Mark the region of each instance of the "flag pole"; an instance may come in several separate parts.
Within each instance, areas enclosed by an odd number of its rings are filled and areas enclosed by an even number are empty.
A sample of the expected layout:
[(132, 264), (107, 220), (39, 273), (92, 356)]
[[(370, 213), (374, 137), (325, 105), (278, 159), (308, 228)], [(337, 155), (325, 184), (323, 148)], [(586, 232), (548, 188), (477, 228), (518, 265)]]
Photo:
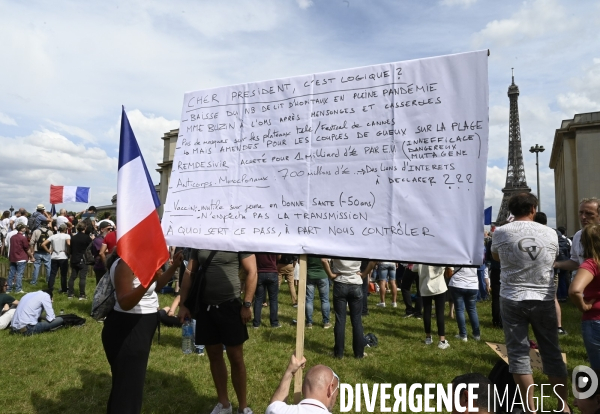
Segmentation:
[[(305, 316), (306, 292), (307, 270), (307, 255), (300, 255), (300, 272), (299, 276), (297, 317), (296, 348), (296, 358), (301, 359), (304, 353)], [(303, 370), (301, 367), (294, 375), (294, 404), (298, 404), (302, 399), (302, 390)]]

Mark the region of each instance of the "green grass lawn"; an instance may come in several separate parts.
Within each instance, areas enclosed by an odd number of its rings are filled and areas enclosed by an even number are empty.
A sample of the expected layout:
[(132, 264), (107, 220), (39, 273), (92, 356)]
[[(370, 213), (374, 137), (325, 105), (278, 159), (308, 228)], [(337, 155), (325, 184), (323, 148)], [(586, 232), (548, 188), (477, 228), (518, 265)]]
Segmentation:
[[(0, 390), (0, 412), (5, 413), (90, 414), (104, 412), (110, 388), (110, 373), (101, 342), (102, 324), (88, 317), (92, 301), (67, 300), (66, 295), (56, 294), (54, 302), (55, 312), (75, 313), (88, 319), (83, 327), (65, 329), (32, 337), (12, 336), (6, 331), (0, 332), (0, 347), (3, 357), (3, 378)], [(305, 353), (308, 367), (320, 363), (330, 366), (340, 376), (341, 382), (353, 385), (357, 383), (447, 383), (458, 374), (477, 371), (487, 375), (498, 358), (484, 341), (503, 342), (503, 331), (491, 328), (491, 301), (478, 304), (483, 341), (463, 343), (453, 338), (458, 332), (456, 321), (446, 318), (446, 331), (451, 347), (445, 351), (425, 344), (422, 320), (403, 319), (404, 306), (392, 307), (380, 308), (375, 306), (379, 295), (369, 297), (370, 315), (363, 319), (365, 333), (374, 332), (379, 340), (379, 347), (366, 350), (368, 357), (361, 361), (352, 358), (350, 320), (347, 320), (346, 357), (340, 361), (330, 356), (333, 345), (333, 329), (322, 329), (319, 300), (315, 304), (314, 327), (305, 333)], [(160, 343), (154, 338), (146, 379), (143, 413), (209, 413), (217, 400), (206, 356), (183, 355), (181, 351), (181, 329), (162, 327)], [(264, 326), (259, 329), (249, 329), (250, 340), (245, 343), (245, 354), (248, 376), (248, 402), (256, 413), (263, 413), (295, 347), (296, 327), (291, 324), (297, 310), (291, 306), (288, 287), (285, 283), (281, 286), (279, 313), (282, 329), (274, 329)], [(560, 338), (562, 351), (567, 353), (569, 373), (575, 366), (585, 364), (585, 353), (580, 332), (580, 314), (571, 303), (563, 304), (563, 325), (570, 335)], [(159, 294), (161, 306), (169, 305), (173, 296)], [(95, 284), (93, 277), (88, 279), (88, 297), (92, 297)], [(547, 382), (544, 375), (536, 372), (536, 383)], [(230, 382), (230, 397), (236, 409), (237, 402)], [(263, 310), (263, 325), (268, 322), (268, 308)], [(24, 284), (25, 291), (33, 291), (27, 280)], [(333, 412), (339, 412), (339, 403)]]

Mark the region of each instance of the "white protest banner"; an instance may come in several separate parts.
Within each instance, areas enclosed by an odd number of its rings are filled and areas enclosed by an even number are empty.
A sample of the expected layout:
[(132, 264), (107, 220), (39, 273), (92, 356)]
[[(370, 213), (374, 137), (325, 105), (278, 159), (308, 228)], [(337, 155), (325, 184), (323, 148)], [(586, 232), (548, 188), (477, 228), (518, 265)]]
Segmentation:
[(468, 53), (394, 63), (203, 90), (185, 94), (179, 133), (162, 223), (168, 245), (223, 250), (312, 254), (446, 264), (474, 265), (483, 263), (483, 217), (488, 145), (488, 99), (487, 50)]

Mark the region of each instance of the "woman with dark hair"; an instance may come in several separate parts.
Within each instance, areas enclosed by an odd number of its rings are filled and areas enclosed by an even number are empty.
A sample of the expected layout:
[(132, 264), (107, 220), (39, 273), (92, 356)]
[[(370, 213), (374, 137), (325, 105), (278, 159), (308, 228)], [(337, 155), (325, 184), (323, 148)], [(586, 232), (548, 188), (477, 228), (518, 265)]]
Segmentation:
[(0, 255), (4, 256), (6, 248), (5, 245), (6, 236), (10, 230), (10, 211), (5, 210), (0, 218)]
[(569, 288), (569, 295), (571, 299), (582, 313), (582, 335), (591, 368), (596, 370), (600, 370), (600, 225), (594, 224), (590, 224), (583, 228), (581, 235), (581, 243), (583, 247), (583, 253), (585, 260), (577, 272), (574, 279)]
[(161, 289), (171, 279), (182, 262), (182, 254), (175, 255), (172, 265), (163, 273), (161, 269), (157, 270), (151, 284), (146, 289), (142, 284), (125, 261), (121, 259), (116, 251), (107, 259), (107, 266), (115, 291), (116, 302), (113, 311), (109, 313), (105, 320), (102, 335), (102, 341), (106, 356), (111, 368), (112, 376), (112, 387), (107, 406), (107, 413), (141, 413), (145, 377), (152, 339), (159, 320), (157, 313), (159, 303), (156, 291)]

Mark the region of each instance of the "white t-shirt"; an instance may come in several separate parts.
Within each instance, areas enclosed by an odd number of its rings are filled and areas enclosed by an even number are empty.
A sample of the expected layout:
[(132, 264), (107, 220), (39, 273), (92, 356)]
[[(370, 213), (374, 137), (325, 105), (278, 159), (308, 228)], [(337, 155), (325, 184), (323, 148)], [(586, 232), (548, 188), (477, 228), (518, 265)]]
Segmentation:
[(52, 252), (51, 259), (58, 260), (65, 259), (69, 259), (66, 253), (67, 247), (66, 240), (70, 240), (71, 236), (65, 233), (57, 233), (59, 234), (54, 234), (47, 239), (47, 242), (49, 239), (52, 248)]
[(6, 230), (9, 231), (10, 220), (9, 218), (5, 218), (0, 221), (0, 227), (1, 227)]
[(571, 260), (576, 262), (580, 265), (586, 260), (583, 256), (584, 250), (583, 252), (583, 247), (581, 244), (581, 229), (573, 236), (573, 241), (571, 245)]
[(67, 217), (63, 216), (57, 216), (56, 221), (57, 228), (60, 227), (61, 224), (65, 224), (70, 222), (69, 221)]
[(513, 301), (534, 300), (554, 300), (555, 293), (553, 264), (558, 254), (558, 234), (551, 228), (532, 221), (514, 221), (496, 229), (493, 235), (491, 251), (499, 255), (501, 266), (501, 281), (500, 296)]
[(28, 222), (28, 220), (26, 216), (21, 216), (17, 218), (16, 219), (13, 225), (13, 226), (15, 229), (18, 224), (22, 224), (26, 226), (27, 226)]
[(461, 268), (455, 268), (455, 272), (450, 279), (449, 286), (464, 289), (474, 290), (478, 290), (479, 286), (477, 270), (476, 268), (463, 267)]
[(362, 284), (363, 282), (361, 277), (359, 273), (360, 271), (361, 261), (341, 260), (337, 259), (333, 259), (332, 262), (332, 269), (331, 269), (334, 274), (341, 274), (334, 279), (335, 282), (349, 284)]
[(304, 399), (297, 405), (289, 405), (281, 401), (277, 401), (270, 404), (267, 408), (265, 414), (323, 414), (329, 412), (323, 403), (317, 400), (313, 399)]
[(17, 232), (16, 230), (12, 230), (7, 233), (6, 240), (7, 252), (10, 252), (10, 240)]
[[(120, 306), (117, 299), (113, 310), (121, 312), (135, 314), (149, 314), (157, 312), (159, 304), (157, 295), (154, 291), (156, 287), (156, 282), (153, 282), (141, 299), (131, 310), (125, 311)], [(112, 264), (110, 271), (110, 276), (113, 286), (115, 286), (115, 272), (117, 265), (121, 259), (119, 258)], [(136, 288), (142, 284), (137, 277), (134, 277), (133, 282), (133, 288)], [(114, 294), (116, 299), (116, 290)]]

